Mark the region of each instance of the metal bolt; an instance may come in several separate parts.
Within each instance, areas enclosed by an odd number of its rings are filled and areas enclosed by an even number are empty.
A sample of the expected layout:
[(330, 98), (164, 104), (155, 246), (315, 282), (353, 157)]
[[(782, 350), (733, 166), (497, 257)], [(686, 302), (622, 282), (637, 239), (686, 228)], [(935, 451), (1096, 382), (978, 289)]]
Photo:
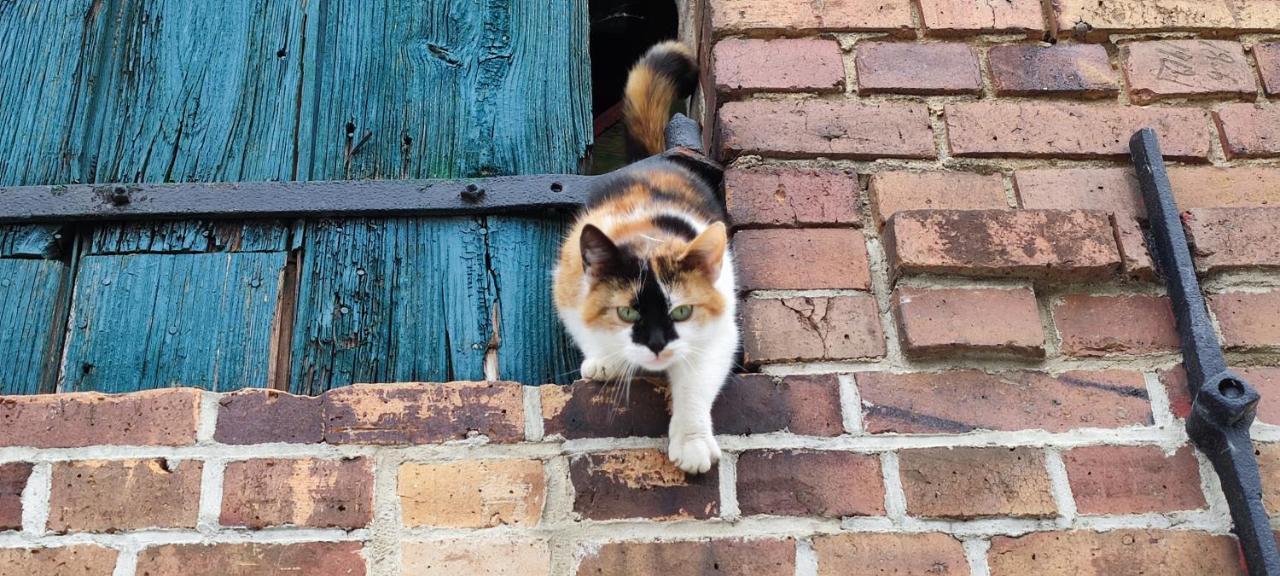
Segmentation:
[(486, 194), (486, 190), (474, 184), (468, 184), (464, 190), (459, 193), (459, 197), (464, 201), (470, 203), (477, 203), (481, 201)]
[(128, 188), (124, 186), (118, 185), (113, 187), (109, 199), (112, 204), (113, 205), (118, 207), (128, 205), (131, 201)]

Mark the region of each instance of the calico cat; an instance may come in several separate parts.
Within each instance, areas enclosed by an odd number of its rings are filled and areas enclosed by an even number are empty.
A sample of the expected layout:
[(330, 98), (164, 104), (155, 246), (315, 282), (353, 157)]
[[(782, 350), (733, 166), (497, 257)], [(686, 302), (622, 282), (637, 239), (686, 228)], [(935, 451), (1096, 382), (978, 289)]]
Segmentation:
[[(733, 261), (728, 249), (724, 211), (711, 187), (691, 171), (671, 160), (652, 157), (609, 174), (590, 194), (587, 205), (563, 245), (555, 275), (554, 296), (559, 315), (583, 353), (582, 377), (598, 381), (628, 381), (638, 371), (667, 374), (671, 389), (672, 415), (669, 431), (668, 458), (686, 473), (705, 473), (721, 457), (711, 424), (711, 406), (731, 371), (739, 343)], [(697, 82), (696, 64), (690, 51), (683, 44), (668, 42), (652, 47), (631, 70), (624, 94), (624, 119), (632, 161), (664, 150), (664, 132), (674, 102), (691, 94)]]

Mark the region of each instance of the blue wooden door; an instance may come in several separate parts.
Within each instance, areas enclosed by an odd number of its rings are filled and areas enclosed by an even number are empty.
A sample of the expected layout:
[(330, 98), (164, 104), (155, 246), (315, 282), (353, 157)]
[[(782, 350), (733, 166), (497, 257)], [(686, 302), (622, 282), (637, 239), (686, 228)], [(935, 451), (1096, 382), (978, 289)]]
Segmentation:
[[(38, 138), (0, 134), (0, 184), (432, 178), (575, 171), (591, 140), (586, 0), (395, 0), (375, 3), (358, 0), (228, 0), (211, 4), (178, 0), (79, 0), (63, 2), (0, 2), (0, 50), (18, 72), (0, 78), (0, 107), (21, 118), (16, 128)], [(118, 391), (181, 385), (223, 390), (247, 386), (272, 386), (313, 393), (357, 381), (483, 379), (487, 355), (501, 378), (537, 383), (567, 379), (574, 365), (573, 354), (551, 311), (547, 273), (564, 226), (564, 215), (532, 214), (527, 216), (321, 220), (291, 222), (165, 222), (0, 229), (0, 277), (22, 278), (20, 287), (0, 286), (5, 325), (40, 338), (0, 339), (0, 353), (27, 359), (0, 371), (0, 392), (23, 393), (54, 389)], [(3, 240), (21, 237), (23, 246), (5, 253)]]

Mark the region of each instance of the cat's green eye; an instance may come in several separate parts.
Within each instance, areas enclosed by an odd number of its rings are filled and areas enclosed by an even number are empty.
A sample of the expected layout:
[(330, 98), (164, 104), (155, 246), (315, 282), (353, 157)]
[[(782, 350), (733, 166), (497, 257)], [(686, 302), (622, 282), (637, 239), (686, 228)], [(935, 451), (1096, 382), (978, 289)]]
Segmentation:
[(640, 315), (639, 311), (631, 307), (618, 307), (617, 310), (618, 317), (623, 321), (629, 323), (635, 323), (640, 319)]
[(675, 308), (669, 313), (672, 320), (677, 322), (684, 321), (690, 318), (693, 311), (693, 307), (689, 305), (683, 305)]

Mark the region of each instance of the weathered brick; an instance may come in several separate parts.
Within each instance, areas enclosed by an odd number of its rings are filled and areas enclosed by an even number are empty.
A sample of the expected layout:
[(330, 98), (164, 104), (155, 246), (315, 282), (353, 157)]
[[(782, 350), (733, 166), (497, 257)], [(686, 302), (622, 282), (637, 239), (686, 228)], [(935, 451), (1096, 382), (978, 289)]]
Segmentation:
[(1210, 126), (1207, 111), (1196, 108), (1150, 108), (1046, 102), (983, 101), (948, 105), (945, 110), (949, 144), (953, 155), (964, 157), (1011, 157), (1089, 159), (1128, 159), (1130, 136), (1141, 128), (1152, 127), (1161, 136), (1161, 146), (1166, 159), (1205, 161), (1210, 151)]
[(726, 200), (730, 217), (737, 227), (757, 225), (788, 226), (823, 225), (860, 225), (861, 219), (859, 211), (860, 193), (856, 174), (834, 169), (816, 169), (785, 166), (765, 166), (751, 169), (729, 169), (725, 176)]
[(868, 191), (872, 208), (878, 225), (883, 225), (895, 212), (925, 209), (960, 210), (1003, 209), (1008, 208), (1002, 177), (996, 173), (988, 175), (960, 172), (895, 172), (876, 173), (871, 178)]
[(1030, 574), (1092, 576), (1140, 576), (1158, 574), (1242, 576), (1236, 541), (1232, 537), (1185, 531), (1141, 530), (1114, 530), (1106, 532), (1075, 531), (1063, 532), (1035, 532), (1019, 537), (998, 536), (993, 538), (987, 557), (991, 576), (1024, 576)]
[(988, 54), (993, 86), (998, 96), (1070, 95), (1085, 98), (1101, 98), (1113, 96), (1118, 93), (1120, 86), (1118, 77), (1112, 67), (1106, 49), (1096, 44), (1059, 44), (1048, 46), (1028, 44), (1015, 44), (992, 47)]
[(585, 557), (577, 569), (576, 576), (607, 576), (622, 575), (703, 576), (709, 574), (728, 576), (792, 576), (795, 571), (795, 543), (791, 538), (780, 539), (720, 540), (607, 543)]
[(728, 39), (718, 42), (713, 49), (715, 86), (718, 91), (732, 94), (756, 91), (787, 92), (841, 92), (844, 87), (844, 68), (840, 45), (833, 39), (806, 38), (765, 40), (757, 39)]
[(298, 396), (274, 390), (246, 389), (221, 396), (214, 439), (225, 444), (252, 444), (278, 442), (293, 443), (318, 443), (323, 441), (324, 427), (321, 398)]
[(1280, 207), (1280, 188), (1275, 183), (1280, 180), (1280, 168), (1257, 166), (1243, 166), (1224, 168), (1206, 167), (1172, 167), (1168, 170), (1176, 201), (1180, 209), (1227, 207)]
[(16, 463), (0, 464), (0, 531), (22, 529), (22, 495), (33, 467), (31, 463)]
[(1114, 371), (1100, 372), (1067, 372), (1056, 376), (1038, 372), (1012, 372), (990, 373), (974, 370), (935, 373), (894, 374), (886, 373), (860, 373), (855, 376), (864, 410), (864, 425), (868, 433), (939, 434), (957, 434), (980, 430), (1011, 431), (1033, 429), (1062, 432), (1080, 428), (1114, 428), (1151, 425), (1153, 419), (1143, 376), (1137, 372)]
[[(1040, 209), (1073, 209), (1100, 210), (1114, 213), (1117, 217), (1146, 218), (1145, 207), (1132, 168), (1084, 168), (1080, 169), (1041, 169), (1019, 170), (1014, 173), (1015, 184), (1022, 207)], [(1219, 167), (1201, 166), (1170, 166), (1168, 172), (1179, 209), (1223, 207), (1255, 207), (1280, 206), (1280, 188), (1274, 184), (1280, 177), (1280, 169), (1260, 166)]]
[(1044, 336), (1035, 295), (1030, 289), (933, 289), (899, 288), (893, 294), (893, 309), (897, 320), (904, 353), (912, 357), (924, 357), (981, 353), (1037, 358), (1044, 357)]
[(79, 532), (113, 532), (157, 528), (195, 528), (197, 520), (203, 465), (200, 461), (167, 461), (162, 459), (144, 460), (94, 461), (61, 462), (53, 464), (48, 529), (56, 533)]
[(220, 523), (225, 526), (245, 526), (253, 529), (290, 525), (303, 527), (356, 529), (367, 526), (372, 518), (373, 500), (372, 496), (373, 480), (372, 462), (365, 457), (343, 460), (291, 459), (258, 459), (228, 463), (225, 470)]
[(427, 444), (467, 438), (471, 432), (487, 436), (491, 442), (506, 443), (522, 441), (524, 434), (523, 392), (520, 384), (508, 382), (455, 382), (444, 384), (414, 384), (358, 385), (335, 389), (324, 394), (325, 441), (334, 444)]
[(556, 435), (568, 439), (596, 437), (655, 437), (666, 435), (669, 418), (665, 382), (649, 379), (635, 378), (628, 387), (620, 383), (605, 383), (590, 381), (579, 381), (567, 386), (545, 385), (540, 388), (544, 434), (548, 436)]
[(1104, 39), (1108, 34), (1181, 31), (1196, 31), (1220, 34), (1230, 32), (1265, 31), (1280, 27), (1280, 14), (1271, 2), (1205, 2), (1201, 0), (1109, 0), (1103, 3), (1096, 0), (1055, 0), (1053, 5), (1056, 10), (1059, 29), (1063, 34), (1074, 34), (1094, 39)]
[(1122, 268), (1126, 276), (1137, 280), (1152, 281), (1157, 278), (1157, 272), (1148, 247), (1145, 234), (1137, 219), (1115, 216), (1112, 223), (1116, 233), (1117, 242), (1122, 258)]
[(1237, 42), (1198, 39), (1200, 40), (1166, 40), (1130, 43), (1122, 46), (1121, 55), (1131, 101), (1142, 104), (1171, 97), (1246, 97), (1256, 95), (1257, 89), (1253, 74), (1241, 45)]
[(710, 518), (719, 515), (719, 467), (700, 475), (687, 475), (668, 460), (665, 454), (656, 450), (621, 450), (573, 456), (570, 462), (570, 476), (575, 491), (574, 512), (584, 518), (594, 520), (607, 520), (631, 518), (667, 519)]
[(403, 544), (401, 576), (547, 576), (550, 572), (550, 548), (545, 540), (496, 541), (469, 539), (455, 539), (446, 541), (414, 542)]
[(539, 524), (546, 495), (546, 481), (542, 463), (535, 460), (471, 460), (439, 463), (408, 463), (401, 466), (398, 491), (405, 525), (459, 528), (485, 528), (503, 525), (527, 527)]
[(1209, 305), (1215, 316), (1222, 334), (1223, 345), (1229, 349), (1271, 349), (1280, 348), (1280, 291), (1263, 293), (1233, 292), (1216, 294), (1209, 296)]
[(1104, 214), (1076, 211), (1030, 210), (988, 210), (984, 211), (921, 211), (899, 212), (892, 217), (886, 227), (885, 249), (894, 275), (925, 274), (951, 274), (976, 277), (1017, 277), (1074, 281), (1105, 278), (1120, 267), (1120, 257), (1109, 218)]
[(745, 32), (799, 35), (821, 31), (886, 31), (906, 33), (913, 27), (909, 0), (833, 0), (818, 4), (803, 0), (714, 0), (709, 3), (711, 26), (719, 34)]
[(1185, 446), (1171, 456), (1166, 456), (1161, 448), (1152, 446), (1095, 446), (1073, 449), (1063, 454), (1071, 489), (1074, 496), (1078, 513), (1087, 515), (1100, 514), (1137, 514), (1155, 512), (1169, 512), (1200, 509), (1207, 505), (1200, 487), (1199, 465), (1190, 446)]
[(1280, 220), (1280, 207), (1261, 208), (1217, 208), (1193, 209), (1184, 211), (1182, 219), (1193, 249), (1193, 253), (1197, 269), (1202, 272), (1219, 272), (1254, 269), (1280, 270), (1280, 227), (1275, 226)]
[(754, 154), (784, 158), (823, 157), (857, 159), (903, 158), (933, 158), (937, 155), (927, 107), (924, 103), (908, 102), (868, 103), (850, 99), (834, 100), (810, 100), (785, 101), (756, 100), (726, 103), (719, 111), (719, 140), (725, 155)]
[(1044, 19), (1039, 0), (1009, 0), (988, 3), (982, 7), (976, 7), (971, 0), (920, 0), (921, 15), (926, 34), (937, 36), (978, 34), (1021, 33), (1034, 37), (1041, 36), (1045, 30)]
[(732, 247), (740, 290), (821, 289), (849, 289), (868, 290), (871, 285), (865, 238), (860, 231), (852, 229), (813, 229), (788, 229), (742, 230), (733, 235)]
[[(1270, 511), (1280, 510), (1280, 444), (1272, 443), (1255, 443), (1255, 452), (1259, 466), (1263, 485), (1264, 507)], [(1275, 517), (1277, 512), (1270, 512), (1271, 516)]]
[(24, 446), (40, 448), (67, 448), (99, 445), (166, 446), (190, 445), (195, 443), (201, 392), (194, 389), (165, 389), (118, 395), (87, 393), (0, 397), (0, 446)]
[(721, 434), (746, 435), (785, 431), (800, 435), (821, 436), (837, 436), (843, 433), (839, 386), (836, 375), (796, 375), (778, 379), (759, 374), (745, 374), (732, 377), (717, 399), (712, 412), (716, 433)]
[(1263, 82), (1264, 88), (1268, 94), (1273, 96), (1280, 95), (1280, 43), (1267, 43), (1254, 46), (1253, 50)]
[(780, 299), (747, 299), (743, 306), (743, 337), (746, 362), (750, 364), (793, 361), (877, 358), (885, 355), (885, 343), (875, 299), (870, 296), (842, 296), (838, 297), (804, 297)]
[(900, 474), (907, 503), (908, 515), (931, 518), (967, 519), (1004, 516), (1022, 518), (1052, 517), (1057, 513), (1042, 451), (1028, 448), (938, 448), (906, 450), (899, 453)]
[(52, 548), (0, 548), (0, 576), (112, 576), (115, 572), (118, 551), (90, 544), (82, 544)]
[(855, 61), (859, 94), (893, 93), (916, 94), (978, 94), (982, 87), (977, 55), (971, 45), (955, 43), (933, 43), (929, 44), (909, 43), (861, 42), (857, 44)]
[[(1248, 368), (1238, 367), (1232, 369), (1258, 390), (1262, 397), (1257, 410), (1257, 421), (1280, 426), (1280, 368), (1272, 367), (1260, 367)], [(1191, 401), (1185, 372), (1181, 365), (1161, 372), (1159, 378), (1166, 390), (1172, 411), (1178, 418), (1186, 418), (1190, 413)]]
[(834, 535), (822, 535), (814, 538), (814, 546), (818, 559), (818, 576), (872, 575), (877, 573), (911, 575), (946, 576), (968, 576), (970, 571), (961, 542), (952, 536), (944, 534), (843, 533)]
[(879, 458), (875, 455), (828, 451), (788, 450), (755, 450), (742, 453), (738, 461), (737, 491), (741, 513), (747, 515), (846, 517), (884, 514), (884, 489)]
[(1218, 108), (1214, 115), (1219, 129), (1224, 150), (1228, 158), (1259, 158), (1280, 156), (1280, 105), (1266, 105), (1247, 103), (1225, 104)]
[(366, 572), (360, 542), (313, 542), (286, 544), (256, 543), (217, 544), (187, 544), (163, 545), (146, 548), (139, 553), (136, 573), (141, 576), (255, 576), (304, 574), (308, 576), (363, 576)]
[(1143, 295), (1097, 296), (1085, 295), (1068, 295), (1053, 306), (1054, 320), (1061, 338), (1061, 350), (1064, 355), (1075, 357), (1093, 357), (1117, 354), (1126, 355), (1137, 355), (1176, 351), (1180, 343), (1171, 307), (1167, 298)]

